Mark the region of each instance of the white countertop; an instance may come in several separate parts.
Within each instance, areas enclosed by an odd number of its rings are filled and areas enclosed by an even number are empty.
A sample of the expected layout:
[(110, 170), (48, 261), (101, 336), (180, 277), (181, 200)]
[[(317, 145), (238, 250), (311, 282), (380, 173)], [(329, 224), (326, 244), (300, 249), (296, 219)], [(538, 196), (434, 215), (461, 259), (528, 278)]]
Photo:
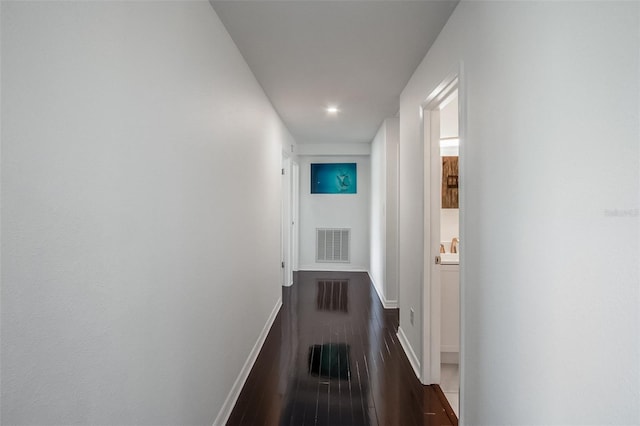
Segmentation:
[(442, 253), (440, 254), (441, 264), (444, 265), (458, 265), (459, 263), (459, 253)]

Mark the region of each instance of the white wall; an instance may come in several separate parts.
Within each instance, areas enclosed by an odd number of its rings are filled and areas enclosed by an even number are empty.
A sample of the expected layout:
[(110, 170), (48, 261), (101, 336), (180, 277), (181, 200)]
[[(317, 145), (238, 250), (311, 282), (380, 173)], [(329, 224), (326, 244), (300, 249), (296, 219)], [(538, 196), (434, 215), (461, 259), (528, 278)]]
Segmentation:
[(457, 91), (456, 91), (446, 99), (443, 102), (440, 106), (440, 137), (443, 138), (459, 137), (459, 116), (458, 111), (459, 107)]
[(398, 169), (397, 165), (399, 130), (399, 118), (388, 118), (383, 122), (371, 144), (371, 181), (370, 258), (370, 275), (385, 307), (397, 307), (397, 245), (397, 181)]
[(302, 143), (296, 146), (296, 151), (299, 155), (316, 156), (350, 156), (354, 155), (363, 156), (368, 156), (371, 152), (371, 145), (367, 143)]
[[(421, 300), (423, 171), (419, 105), (446, 76), (463, 64), (461, 102), (466, 113), (463, 155), (462, 262), (462, 367), (461, 412), (463, 424), (640, 424), (639, 214), (640, 197), (639, 54), (640, 2), (601, 2), (461, 2), (401, 95), (400, 167), (401, 239), (400, 321), (414, 349), (420, 351), (422, 330), (409, 324), (408, 309)], [(555, 246), (559, 235), (564, 244)]]
[(2, 424), (212, 424), (281, 295), (279, 272), (280, 167), (282, 147), (293, 142), (208, 2), (2, 2)]
[(385, 301), (386, 265), (386, 158), (385, 152), (386, 146), (386, 119), (380, 127), (376, 135), (371, 143), (371, 189), (370, 244), (370, 264), (369, 273), (372, 281), (381, 299)]
[(386, 200), (387, 206), (385, 210), (386, 216), (386, 279), (385, 288), (386, 298), (390, 301), (397, 307), (398, 293), (398, 264), (399, 260), (398, 239), (398, 229), (399, 177), (398, 166), (400, 129), (399, 128), (399, 118), (396, 117), (385, 120), (387, 133), (386, 138)]
[(459, 209), (448, 208), (446, 209), (441, 209), (440, 224), (440, 242), (444, 245), (447, 252), (450, 252), (450, 248), (452, 239), (459, 236)]
[[(300, 246), (299, 261), (301, 270), (352, 270), (367, 271), (369, 267), (369, 261), (370, 253), (369, 249), (370, 177), (370, 160), (368, 156), (337, 156), (333, 157), (317, 156), (300, 156)], [(357, 163), (357, 194), (310, 194), (310, 163)], [(315, 261), (316, 228), (351, 228), (351, 263), (319, 263)]]

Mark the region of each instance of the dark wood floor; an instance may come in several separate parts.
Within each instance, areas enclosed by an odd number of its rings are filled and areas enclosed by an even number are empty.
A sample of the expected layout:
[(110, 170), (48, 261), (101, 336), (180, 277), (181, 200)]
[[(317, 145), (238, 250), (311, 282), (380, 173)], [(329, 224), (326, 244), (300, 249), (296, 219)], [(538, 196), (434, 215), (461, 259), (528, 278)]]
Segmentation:
[(332, 426), (349, 425), (409, 426), (414, 425), (457, 425), (457, 421), (438, 386), (423, 386), (416, 378), (396, 336), (398, 324), (398, 310), (384, 310), (366, 273), (312, 272), (300, 272), (295, 275), (295, 284), (289, 288), (283, 288), (283, 306), (277, 317), (228, 421), (227, 425), (279, 425), (283, 426), (322, 425)]

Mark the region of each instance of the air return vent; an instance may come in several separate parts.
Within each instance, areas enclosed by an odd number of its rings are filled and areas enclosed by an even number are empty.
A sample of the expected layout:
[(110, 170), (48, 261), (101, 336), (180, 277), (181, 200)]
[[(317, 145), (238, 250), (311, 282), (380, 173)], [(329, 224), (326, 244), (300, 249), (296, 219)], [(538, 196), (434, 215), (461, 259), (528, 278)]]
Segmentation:
[(316, 228), (316, 261), (319, 262), (342, 263), (350, 263), (350, 229), (332, 229)]

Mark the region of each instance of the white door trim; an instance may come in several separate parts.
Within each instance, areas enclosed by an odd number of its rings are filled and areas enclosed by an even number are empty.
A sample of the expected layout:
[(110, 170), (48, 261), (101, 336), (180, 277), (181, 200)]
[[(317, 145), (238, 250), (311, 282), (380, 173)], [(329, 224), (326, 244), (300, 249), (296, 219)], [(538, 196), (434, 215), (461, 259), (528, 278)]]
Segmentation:
[(292, 191), (291, 168), (292, 160), (287, 152), (283, 150), (282, 159), (282, 169), (283, 173), (282, 180), (282, 196), (281, 219), (281, 260), (285, 266), (282, 269), (282, 280), (281, 284), (284, 286), (291, 286), (293, 273), (292, 270), (292, 225)]
[[(462, 113), (466, 104), (463, 82), (462, 63), (459, 69), (449, 75), (435, 88), (421, 105), (421, 133), (424, 154), (423, 235), (422, 308), (422, 345), (421, 380), (423, 384), (436, 384), (440, 382), (440, 341), (441, 335), (440, 289), (439, 270), (435, 266), (435, 257), (439, 255), (440, 235), (440, 170), (441, 166), (439, 142), (440, 137), (439, 106), (454, 90), (458, 89), (460, 154), (459, 167), (459, 179), (462, 183), (464, 178), (463, 163), (463, 139), (465, 135), (465, 117)], [(464, 217), (462, 212), (464, 203), (463, 184), (459, 191), (460, 215), (460, 241), (464, 241)], [(460, 260), (460, 306), (461, 318), (464, 312), (463, 285), (463, 259), (461, 255)], [(460, 381), (462, 390), (463, 378), (463, 332), (461, 328), (460, 363)]]
[(291, 260), (292, 271), (298, 271), (299, 267), (299, 182), (300, 170), (299, 165), (296, 161), (292, 160), (291, 180), (292, 208), (292, 240), (291, 244), (292, 254), (292, 262)]

